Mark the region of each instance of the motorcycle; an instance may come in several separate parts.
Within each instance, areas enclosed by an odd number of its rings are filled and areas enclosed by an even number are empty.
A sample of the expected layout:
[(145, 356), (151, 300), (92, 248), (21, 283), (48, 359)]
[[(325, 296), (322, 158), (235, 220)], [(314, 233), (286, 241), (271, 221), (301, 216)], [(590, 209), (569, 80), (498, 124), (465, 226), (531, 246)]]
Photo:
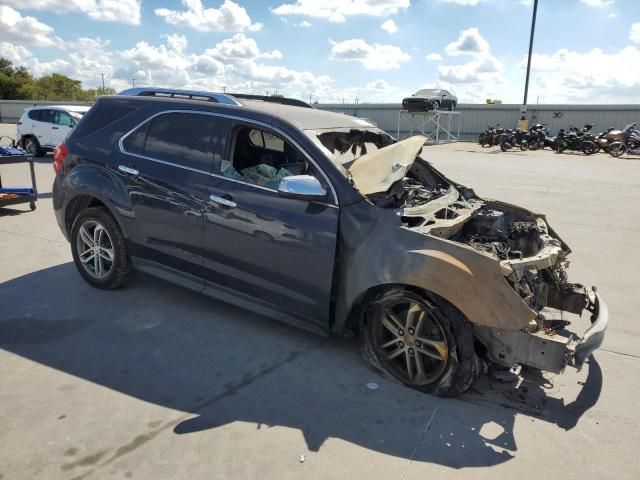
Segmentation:
[(546, 128), (546, 124), (536, 124), (531, 127), (526, 135), (525, 134), (526, 146), (531, 150), (536, 150), (540, 148), (544, 148), (546, 144), (545, 140), (550, 132)]
[(501, 124), (497, 124), (497, 128), (492, 125), (488, 125), (486, 130), (480, 134), (478, 142), (482, 147), (490, 147), (499, 144), (502, 136), (504, 132), (504, 129), (499, 128)]
[(528, 131), (524, 131), (519, 129), (506, 129), (503, 134), (500, 143), (500, 147), (503, 152), (505, 152), (509, 150), (515, 146), (519, 146), (522, 151), (528, 150), (529, 146), (527, 138)]
[(619, 157), (625, 153), (632, 154), (640, 154), (640, 131), (636, 129), (637, 122), (635, 122), (626, 126), (622, 133), (622, 140), (613, 142), (608, 147), (608, 153), (616, 158)]
[(595, 143), (587, 138), (584, 132), (578, 130), (574, 127), (570, 127), (571, 131), (567, 133), (564, 129), (560, 129), (555, 139), (553, 149), (560, 154), (567, 150), (579, 151), (587, 155), (591, 155), (596, 151), (596, 147)]

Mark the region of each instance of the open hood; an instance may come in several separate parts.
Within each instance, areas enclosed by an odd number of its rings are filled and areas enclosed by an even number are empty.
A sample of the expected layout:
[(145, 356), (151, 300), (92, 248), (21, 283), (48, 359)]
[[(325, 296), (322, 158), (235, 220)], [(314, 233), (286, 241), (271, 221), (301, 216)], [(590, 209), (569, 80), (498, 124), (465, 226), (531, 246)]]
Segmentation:
[(374, 152), (361, 156), (352, 163), (348, 170), (356, 187), (362, 194), (367, 195), (384, 192), (388, 190), (394, 182), (402, 179), (410, 168), (427, 140), (425, 136), (417, 135), (382, 148)]

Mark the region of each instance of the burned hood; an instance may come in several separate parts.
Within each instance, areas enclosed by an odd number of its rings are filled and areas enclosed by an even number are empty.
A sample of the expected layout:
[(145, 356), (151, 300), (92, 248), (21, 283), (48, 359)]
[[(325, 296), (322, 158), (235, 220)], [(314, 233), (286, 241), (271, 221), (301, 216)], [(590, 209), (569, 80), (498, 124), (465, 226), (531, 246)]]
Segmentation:
[(348, 169), (348, 171), (355, 186), (363, 195), (368, 195), (387, 191), (393, 183), (404, 178), (407, 172), (411, 167), (426, 141), (426, 137), (417, 135), (390, 145), (368, 154), (362, 156), (355, 160)]

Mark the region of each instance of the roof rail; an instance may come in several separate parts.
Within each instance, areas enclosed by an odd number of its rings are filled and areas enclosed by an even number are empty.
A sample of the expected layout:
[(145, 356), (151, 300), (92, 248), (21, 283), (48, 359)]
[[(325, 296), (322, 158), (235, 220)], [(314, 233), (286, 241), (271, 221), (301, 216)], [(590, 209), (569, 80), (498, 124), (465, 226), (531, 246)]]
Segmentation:
[(178, 98), (194, 100), (199, 100), (238, 106), (242, 104), (232, 96), (228, 94), (211, 92), (186, 90), (167, 88), (137, 87), (121, 91), (118, 95), (131, 96), (148, 96), (172, 98)]
[(310, 104), (301, 100), (285, 97), (271, 96), (250, 94), (234, 93), (228, 93), (233, 97), (241, 99), (254, 100), (258, 100), (271, 103), (275, 103), (306, 108), (315, 108)]

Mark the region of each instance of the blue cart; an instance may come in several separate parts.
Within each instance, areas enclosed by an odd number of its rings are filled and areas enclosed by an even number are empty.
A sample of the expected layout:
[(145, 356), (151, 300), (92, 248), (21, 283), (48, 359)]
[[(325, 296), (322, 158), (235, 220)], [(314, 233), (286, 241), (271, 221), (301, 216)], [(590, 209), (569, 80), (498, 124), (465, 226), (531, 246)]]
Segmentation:
[(5, 164), (25, 163), (29, 164), (31, 180), (31, 187), (3, 187), (1, 173), (0, 171), (0, 208), (12, 205), (23, 204), (28, 203), (31, 210), (35, 210), (37, 198), (37, 191), (34, 166), (33, 159), (20, 149), (8, 146), (0, 146), (0, 167)]

